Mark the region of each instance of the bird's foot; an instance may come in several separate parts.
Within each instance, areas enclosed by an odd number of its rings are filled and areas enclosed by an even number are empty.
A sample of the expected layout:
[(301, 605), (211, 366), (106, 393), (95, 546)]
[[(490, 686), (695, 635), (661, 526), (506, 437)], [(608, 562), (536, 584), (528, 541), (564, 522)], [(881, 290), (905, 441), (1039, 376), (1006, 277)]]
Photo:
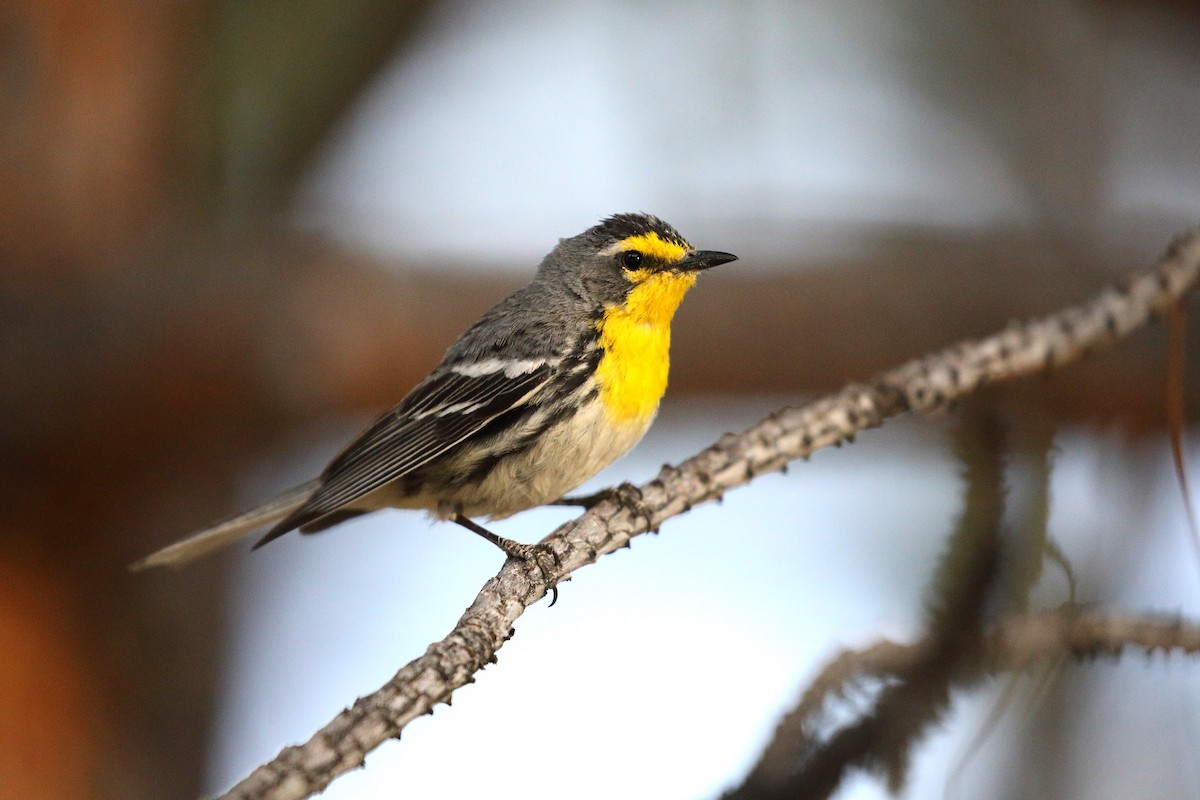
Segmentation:
[(612, 500), (624, 507), (632, 508), (641, 512), (645, 510), (642, 506), (642, 493), (638, 487), (629, 482), (623, 482), (615, 487), (607, 487), (588, 495), (565, 496), (554, 502), (553, 505), (574, 506), (579, 506), (589, 510), (603, 501)]
[(522, 561), (537, 569), (542, 574), (542, 579), (552, 596), (551, 607), (558, 601), (558, 590), (552, 576), (557, 569), (561, 567), (561, 559), (548, 543), (526, 544), (498, 535), (460, 514), (453, 518), (453, 521), (482, 537), (500, 549), (510, 558)]
[(621, 507), (644, 519), (649, 524), (653, 521), (650, 509), (644, 504), (642, 491), (631, 482), (623, 482), (615, 487), (608, 487), (587, 495), (563, 497), (553, 504), (562, 505), (580, 506), (589, 510), (603, 501), (610, 500), (615, 502)]

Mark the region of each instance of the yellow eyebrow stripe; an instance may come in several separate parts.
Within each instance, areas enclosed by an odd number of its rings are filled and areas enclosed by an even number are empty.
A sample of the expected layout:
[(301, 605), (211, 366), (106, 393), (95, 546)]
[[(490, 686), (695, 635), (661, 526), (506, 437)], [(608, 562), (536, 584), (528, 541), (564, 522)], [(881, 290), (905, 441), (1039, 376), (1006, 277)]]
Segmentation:
[(685, 245), (664, 239), (654, 232), (650, 232), (629, 237), (621, 241), (619, 247), (620, 251), (636, 250), (648, 256), (668, 262), (675, 262), (681, 260), (686, 254), (690, 248)]

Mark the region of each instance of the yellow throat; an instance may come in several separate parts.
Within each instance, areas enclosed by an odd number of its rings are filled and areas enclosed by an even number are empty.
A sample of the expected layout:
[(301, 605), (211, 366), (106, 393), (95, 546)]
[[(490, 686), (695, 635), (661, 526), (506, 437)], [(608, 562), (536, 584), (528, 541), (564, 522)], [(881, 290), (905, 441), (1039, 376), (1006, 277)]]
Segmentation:
[[(695, 272), (675, 272), (668, 270), (636, 269), (625, 273), (633, 285), (623, 304), (607, 308), (597, 326), (600, 334), (599, 343), (605, 352), (596, 370), (601, 399), (610, 419), (619, 423), (647, 424), (652, 418), (667, 387), (669, 366), (670, 324), (683, 297), (696, 280)], [(685, 248), (651, 233), (630, 238), (622, 243), (622, 250), (633, 249), (667, 262), (680, 260), (687, 252)]]

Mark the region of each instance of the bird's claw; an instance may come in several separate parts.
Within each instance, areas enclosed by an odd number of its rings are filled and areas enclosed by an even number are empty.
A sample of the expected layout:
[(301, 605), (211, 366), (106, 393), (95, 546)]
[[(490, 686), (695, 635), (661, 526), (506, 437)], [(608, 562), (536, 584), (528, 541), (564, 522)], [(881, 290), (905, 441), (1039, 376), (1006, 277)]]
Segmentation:
[(541, 573), (544, 583), (552, 595), (551, 607), (557, 602), (558, 594), (557, 587), (551, 575), (562, 566), (561, 560), (551, 546), (544, 542), (531, 545), (523, 543), (497, 535), (460, 513), (453, 517), (453, 521), (482, 537), (500, 549), (511, 559), (516, 559), (532, 565)]
[(507, 539), (502, 539), (497, 544), (510, 558), (522, 561), (535, 568), (541, 573), (542, 579), (551, 594), (551, 601), (548, 607), (553, 607), (558, 600), (558, 591), (556, 583), (552, 576), (562, 565), (561, 559), (550, 544), (543, 542), (530, 545)]

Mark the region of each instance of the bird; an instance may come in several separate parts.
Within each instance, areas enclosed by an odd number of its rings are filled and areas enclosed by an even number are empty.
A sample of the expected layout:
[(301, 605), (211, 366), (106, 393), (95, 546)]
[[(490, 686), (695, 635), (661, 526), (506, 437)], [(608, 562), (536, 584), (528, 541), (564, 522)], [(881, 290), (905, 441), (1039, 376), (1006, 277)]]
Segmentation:
[(564, 496), (631, 449), (649, 429), (668, 384), (670, 328), (676, 309), (701, 272), (738, 259), (732, 253), (694, 249), (671, 225), (647, 213), (625, 213), (613, 215), (575, 236), (562, 239), (541, 262), (532, 281), (495, 305), (450, 345), (442, 361), (401, 400), (343, 448), (318, 477), (282, 493), (251, 510), (209, 526), (132, 564), (131, 569), (181, 565), (270, 526), (255, 549), (293, 530), (313, 534), (365, 513), (386, 508), (425, 510), (438, 520), (453, 521), (487, 539), (511, 556), (529, 557), (530, 547), (495, 535), (476, 520), (498, 520), (540, 505), (574, 501)]

